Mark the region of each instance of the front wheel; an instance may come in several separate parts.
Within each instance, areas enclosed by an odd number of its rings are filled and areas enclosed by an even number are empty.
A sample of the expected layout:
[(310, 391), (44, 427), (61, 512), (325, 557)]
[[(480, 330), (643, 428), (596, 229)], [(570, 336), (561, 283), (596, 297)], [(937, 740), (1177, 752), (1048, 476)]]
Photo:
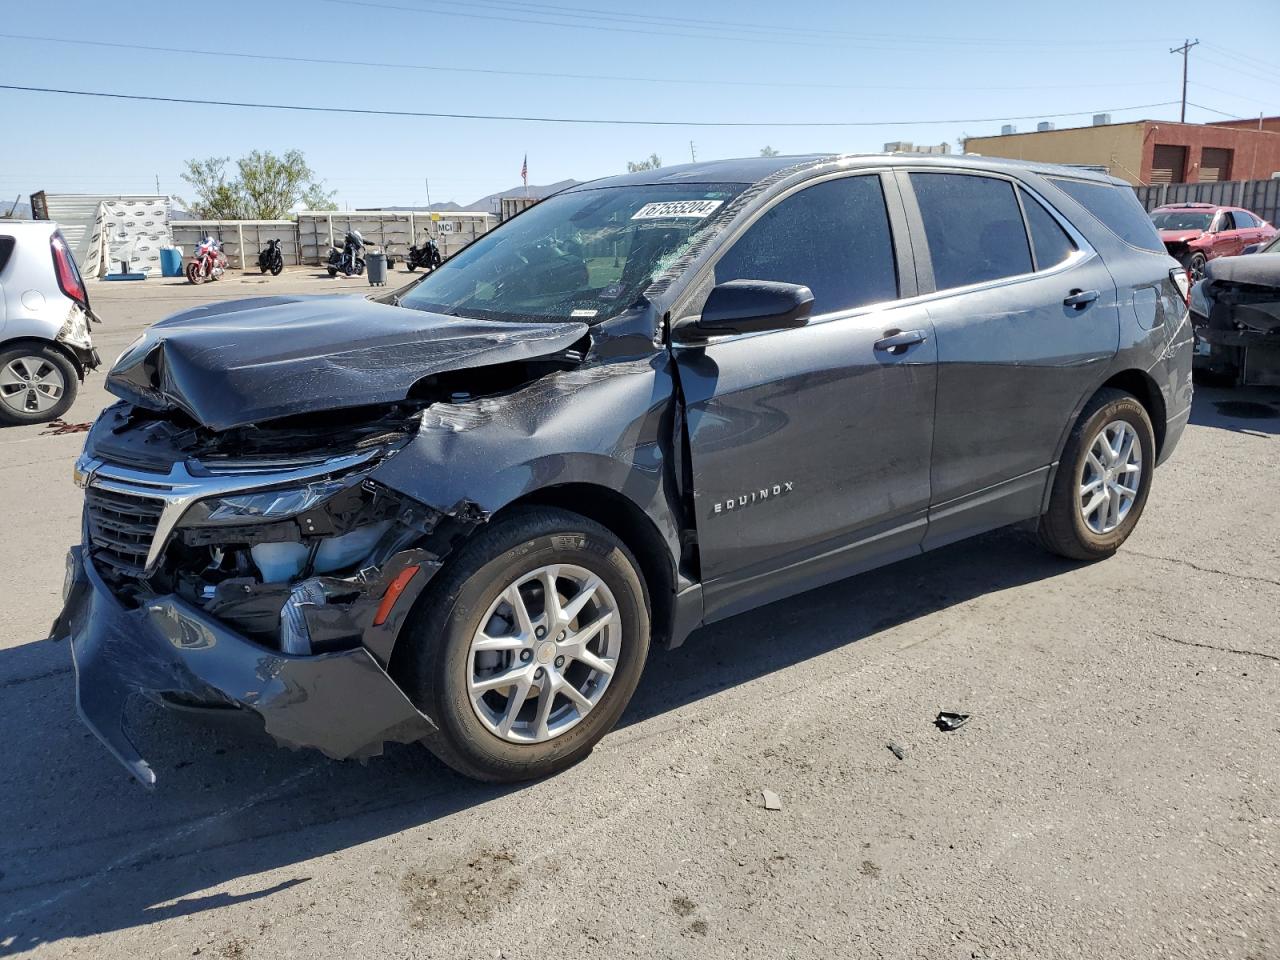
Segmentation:
[(204, 282), (205, 278), (199, 262), (190, 262), (186, 269), (186, 273), (188, 281), (193, 284), (200, 284)]
[(1195, 252), (1182, 258), (1182, 264), (1187, 271), (1192, 282), (1194, 283), (1204, 279), (1207, 260), (1206, 254), (1200, 252)]
[(283, 271), (283, 264), (282, 260), (277, 260), (272, 263), (270, 270), (273, 276), (277, 276)]
[(333, 278), (337, 276), (338, 269), (332, 266), (328, 266), (327, 270), (329, 277)]
[(1101, 390), (1086, 406), (1068, 440), (1055, 477), (1048, 511), (1040, 518), (1039, 533), (1042, 544), (1051, 551), (1071, 559), (1096, 560), (1112, 555), (1134, 530), (1149, 494), (1156, 457), (1153, 428), (1145, 408), (1131, 395), (1116, 389)]
[(513, 782), (554, 774), (583, 758), (617, 722), (635, 690), (648, 653), (650, 624), (646, 591), (630, 551), (607, 529), (574, 513), (552, 508), (527, 508), (497, 520), (467, 543), (449, 563), (402, 632), (393, 669), (411, 697), (440, 728), (426, 744), (445, 763), (467, 776), (486, 781)]

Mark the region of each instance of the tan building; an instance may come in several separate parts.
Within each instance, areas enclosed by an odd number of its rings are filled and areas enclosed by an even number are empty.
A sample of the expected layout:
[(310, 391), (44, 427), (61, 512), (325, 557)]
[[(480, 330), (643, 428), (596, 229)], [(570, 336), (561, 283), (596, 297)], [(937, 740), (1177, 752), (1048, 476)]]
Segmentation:
[(1250, 121), (1233, 121), (1220, 124), (1191, 124), (1148, 120), (1083, 127), (967, 138), (965, 145), (966, 153), (1048, 162), (1097, 166), (1132, 184), (1211, 182), (1215, 181), (1269, 179), (1280, 174), (1280, 116)]

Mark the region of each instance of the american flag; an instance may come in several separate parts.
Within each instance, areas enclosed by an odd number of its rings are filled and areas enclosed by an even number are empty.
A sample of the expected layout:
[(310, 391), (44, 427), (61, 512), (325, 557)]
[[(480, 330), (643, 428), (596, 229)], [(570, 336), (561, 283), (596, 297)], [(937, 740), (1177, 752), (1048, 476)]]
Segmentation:
[(522, 164), (521, 175), (523, 183), (527, 187), (528, 176), (527, 163), (527, 153)]

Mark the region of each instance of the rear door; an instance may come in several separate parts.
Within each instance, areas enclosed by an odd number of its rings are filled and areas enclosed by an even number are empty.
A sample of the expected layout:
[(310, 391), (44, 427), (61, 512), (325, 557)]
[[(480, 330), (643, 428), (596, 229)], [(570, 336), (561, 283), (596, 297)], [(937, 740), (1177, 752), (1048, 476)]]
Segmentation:
[(923, 292), (934, 291), (927, 303), (938, 344), (938, 387), (930, 486), (932, 495), (926, 548), (1039, 514), (1045, 484), (1064, 427), (1082, 397), (1117, 350), (1119, 326), (1116, 287), (1099, 255), (1049, 204), (1012, 179), (995, 174), (931, 169), (900, 174)]
[[(720, 337), (704, 345), (674, 347), (687, 414), (697, 532), (706, 617), (716, 618), (841, 577), (886, 560), (919, 552), (927, 517), (937, 354), (926, 308), (901, 302), (916, 290), (901, 202), (890, 174), (864, 173), (828, 178), (785, 194), (742, 231), (697, 284), (702, 302), (713, 284), (747, 278), (805, 284), (815, 295), (814, 313), (806, 326), (789, 330)], [(698, 314), (701, 302), (676, 307), (677, 319)], [(910, 343), (891, 348), (885, 338), (906, 332)]]

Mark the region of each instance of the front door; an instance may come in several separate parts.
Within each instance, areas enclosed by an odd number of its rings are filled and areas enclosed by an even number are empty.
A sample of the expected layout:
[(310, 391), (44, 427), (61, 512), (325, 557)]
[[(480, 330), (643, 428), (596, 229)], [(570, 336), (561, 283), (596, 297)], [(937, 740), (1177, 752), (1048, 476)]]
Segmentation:
[(1037, 198), (1010, 179), (966, 173), (911, 172), (903, 187), (909, 209), (923, 227), (923, 249), (917, 250), (918, 269), (936, 293), (927, 303), (938, 341), (938, 393), (931, 475), (932, 505), (927, 548), (1038, 515), (1049, 469), (1073, 412), (1118, 349), (1119, 317), (1115, 283), (1100, 257)]
[[(814, 314), (805, 328), (732, 336), (675, 350), (687, 416), (699, 550), (706, 616), (711, 620), (839, 578), (889, 558), (919, 552), (928, 507), (936, 348), (926, 309), (894, 302), (915, 291), (903, 216), (894, 181), (877, 173), (827, 179), (784, 197), (750, 225), (714, 265), (714, 283), (746, 278), (808, 285), (815, 297)], [(885, 341), (895, 335), (906, 342), (896, 347)]]

